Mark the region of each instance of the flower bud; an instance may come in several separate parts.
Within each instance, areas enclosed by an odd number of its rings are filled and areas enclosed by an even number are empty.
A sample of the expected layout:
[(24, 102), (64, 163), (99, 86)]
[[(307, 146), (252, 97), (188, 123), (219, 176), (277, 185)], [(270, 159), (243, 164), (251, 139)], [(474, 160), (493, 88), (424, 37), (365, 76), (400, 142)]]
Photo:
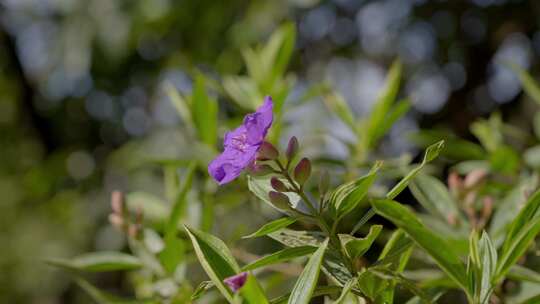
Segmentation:
[(268, 165), (262, 165), (256, 164), (254, 163), (248, 167), (248, 173), (254, 176), (264, 176), (270, 174), (274, 172), (274, 169)]
[(327, 192), (329, 188), (330, 180), (330, 178), (328, 172), (325, 170), (321, 172), (318, 188), (319, 188), (319, 194), (322, 196), (324, 196)]
[(113, 191), (111, 195), (111, 207), (114, 213), (118, 214), (122, 214), (123, 213), (124, 201), (123, 193), (120, 191)]
[(242, 272), (242, 273), (226, 278), (222, 281), (234, 292), (238, 292), (237, 291), (244, 286), (247, 280), (248, 273), (246, 272)]
[(481, 169), (477, 169), (468, 173), (464, 181), (464, 187), (468, 189), (473, 187), (477, 185), (487, 176), (487, 172), (485, 170)]
[(271, 184), (272, 188), (278, 192), (285, 192), (289, 191), (288, 187), (280, 180), (276, 177), (272, 177), (271, 180)]
[(308, 158), (303, 158), (297, 165), (294, 170), (294, 175), (295, 181), (299, 183), (302, 186), (309, 178), (311, 174), (311, 163)]
[(286, 150), (286, 156), (289, 161), (290, 161), (295, 157), (298, 152), (299, 148), (299, 143), (296, 137), (294, 136), (292, 137), (291, 137), (288, 143), (288, 146)]
[(268, 160), (274, 160), (278, 158), (279, 154), (278, 150), (270, 143), (265, 141), (261, 145), (258, 151), (257, 160), (265, 161)]
[(270, 191), (269, 193), (269, 197), (272, 204), (279, 209), (285, 210), (290, 209), (290, 202), (288, 196), (282, 193), (274, 191)]
[(463, 187), (463, 181), (460, 177), (456, 172), (451, 172), (448, 177), (447, 182), (449, 188), (452, 194), (456, 195), (460, 193), (462, 191)]

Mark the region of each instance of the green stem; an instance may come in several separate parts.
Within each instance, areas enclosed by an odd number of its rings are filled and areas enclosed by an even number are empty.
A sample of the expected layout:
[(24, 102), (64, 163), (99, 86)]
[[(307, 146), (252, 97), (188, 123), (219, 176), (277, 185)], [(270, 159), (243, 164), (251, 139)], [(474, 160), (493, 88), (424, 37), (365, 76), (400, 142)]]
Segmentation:
[(341, 247), (341, 243), (338, 237), (335, 232), (337, 226), (335, 225), (331, 228), (322, 215), (303, 191), (303, 187), (299, 185), (293, 180), (288, 171), (279, 160), (275, 161), (281, 171), (280, 173), (285, 177), (290, 184), (293, 189), (292, 190), (299, 195), (301, 199), (305, 202), (313, 216), (316, 220), (316, 222), (319, 227), (329, 238), (331, 243), (340, 253), (342, 259), (352, 272), (352, 262), (344, 253)]

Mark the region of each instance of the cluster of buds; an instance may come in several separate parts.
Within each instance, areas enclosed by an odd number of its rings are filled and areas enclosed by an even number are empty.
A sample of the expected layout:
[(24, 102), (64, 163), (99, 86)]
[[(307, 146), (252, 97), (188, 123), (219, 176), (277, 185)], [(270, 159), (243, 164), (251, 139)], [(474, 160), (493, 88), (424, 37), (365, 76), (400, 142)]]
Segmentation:
[(293, 136), (289, 141), (285, 153), (285, 165), (280, 159), (280, 152), (271, 144), (265, 141), (259, 149), (255, 163), (249, 168), (251, 174), (260, 176), (261, 175), (275, 174), (278, 175), (271, 178), (271, 185), (273, 190), (268, 193), (270, 201), (279, 209), (287, 210), (291, 210), (291, 204), (288, 196), (283, 193), (290, 192), (299, 193), (303, 191), (304, 186), (309, 179), (312, 172), (311, 163), (309, 159), (304, 157), (292, 168), (294, 160), (298, 153), (299, 147), (299, 143), (297, 138)]
[[(460, 208), (464, 211), (473, 227), (477, 229), (483, 228), (487, 223), (493, 212), (493, 198), (490, 196), (480, 196), (480, 190), (487, 176), (487, 172), (481, 169), (477, 169), (470, 172), (463, 178), (459, 176), (456, 172), (451, 172), (448, 177), (448, 184), (451, 194), (458, 200)], [(455, 224), (455, 219), (448, 218), (450, 224)]]
[(115, 227), (125, 233), (129, 236), (133, 238), (137, 238), (141, 236), (143, 215), (142, 211), (140, 208), (136, 210), (134, 214), (130, 213), (127, 207), (123, 193), (119, 191), (113, 191), (111, 197), (111, 205), (112, 211), (109, 215), (109, 222)]

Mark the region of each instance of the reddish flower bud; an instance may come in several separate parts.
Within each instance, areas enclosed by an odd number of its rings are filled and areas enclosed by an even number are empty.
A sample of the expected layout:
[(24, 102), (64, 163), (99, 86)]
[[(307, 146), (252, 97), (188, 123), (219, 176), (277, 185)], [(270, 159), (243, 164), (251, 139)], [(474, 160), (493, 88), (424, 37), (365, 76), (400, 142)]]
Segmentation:
[(290, 209), (290, 202), (288, 196), (282, 193), (274, 191), (270, 191), (269, 193), (269, 197), (272, 204), (279, 209), (286, 210), (286, 209)]
[(272, 177), (271, 180), (271, 184), (272, 188), (278, 192), (285, 192), (289, 191), (288, 187), (280, 180), (276, 177)]
[(299, 143), (296, 137), (294, 136), (292, 137), (291, 137), (288, 143), (288, 146), (286, 150), (286, 156), (289, 161), (290, 161), (295, 157), (298, 152), (299, 148)]
[(263, 142), (258, 150), (257, 159), (258, 160), (266, 161), (267, 160), (274, 160), (278, 158), (279, 154), (278, 150), (270, 143), (268, 142)]
[(447, 180), (448, 186), (451, 192), (455, 195), (456, 195), (461, 192), (461, 191), (463, 187), (463, 182), (460, 176), (455, 172), (451, 172), (449, 175)]
[(330, 178), (328, 173), (326, 170), (321, 172), (318, 188), (319, 188), (319, 194), (322, 196), (326, 194), (329, 188), (330, 180)]
[(223, 280), (223, 281), (233, 292), (237, 292), (238, 290), (244, 286), (247, 280), (248, 273), (246, 272), (242, 272), (242, 273), (229, 277)]
[(254, 163), (248, 167), (248, 173), (254, 176), (264, 176), (270, 174), (274, 172), (274, 169), (268, 165), (261, 165)]
[(487, 173), (485, 170), (481, 169), (476, 169), (467, 174), (464, 181), (464, 186), (465, 188), (469, 188), (473, 187), (477, 185), (486, 177)]
[(295, 181), (299, 183), (302, 186), (309, 178), (311, 174), (311, 163), (308, 158), (303, 158), (297, 165), (294, 170), (294, 175)]
[(118, 214), (122, 214), (123, 212), (124, 204), (124, 200), (123, 193), (119, 191), (113, 191), (111, 195), (111, 207), (114, 213)]

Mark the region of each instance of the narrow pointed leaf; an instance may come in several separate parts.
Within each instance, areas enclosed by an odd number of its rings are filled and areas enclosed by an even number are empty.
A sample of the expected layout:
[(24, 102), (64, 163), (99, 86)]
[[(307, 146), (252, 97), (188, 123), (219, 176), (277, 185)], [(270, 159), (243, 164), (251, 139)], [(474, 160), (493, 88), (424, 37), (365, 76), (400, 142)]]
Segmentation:
[(296, 218), (286, 217), (285, 218), (281, 218), (268, 223), (264, 225), (259, 229), (253, 233), (249, 235), (242, 237), (245, 238), (251, 238), (260, 237), (287, 227), (292, 224), (296, 222), (297, 220)]
[(452, 246), (445, 240), (425, 227), (413, 212), (408, 208), (394, 201), (388, 200), (379, 200), (373, 202), (373, 207), (378, 214), (386, 218), (392, 222), (407, 233), (415, 243), (429, 254), (447, 275), (465, 290), (467, 285), (466, 271), (462, 262)]
[(69, 259), (49, 259), (45, 260), (47, 264), (71, 270), (89, 272), (104, 272), (113, 271), (132, 270), (140, 268), (142, 266), (141, 262), (138, 258), (131, 255), (119, 252), (109, 252), (105, 251), (101, 252), (88, 253)]
[(295, 284), (288, 300), (288, 304), (306, 304), (310, 303), (313, 293), (316, 288), (321, 266), (328, 241), (326, 240), (317, 250), (310, 258), (302, 273)]
[(348, 256), (352, 259), (362, 256), (371, 246), (382, 230), (382, 225), (373, 225), (370, 229), (368, 234), (363, 238), (356, 238), (348, 234), (340, 234), (339, 237), (342, 244), (343, 245)]
[(269, 302), (263, 290), (253, 274), (249, 274), (246, 282), (240, 290), (242, 296), (245, 301), (244, 303), (251, 304), (268, 304)]
[(266, 266), (283, 262), (313, 253), (317, 248), (310, 246), (303, 246), (297, 247), (287, 248), (268, 255), (257, 260), (243, 267), (242, 266), (242, 271), (247, 271), (252, 270)]
[(229, 250), (223, 242), (216, 237), (206, 233), (186, 226), (185, 228), (191, 240), (197, 257), (204, 270), (225, 298), (231, 303), (233, 302), (233, 298), (231, 290), (223, 283), (224, 279), (232, 276), (240, 272), (240, 269)]
[(433, 160), (437, 157), (444, 146), (444, 141), (440, 141), (428, 147), (425, 152), (423, 160), (417, 167), (412, 170), (389, 191), (386, 196), (389, 199), (393, 199), (406, 188), (410, 181), (415, 178), (415, 177), (421, 170), (425, 165)]

